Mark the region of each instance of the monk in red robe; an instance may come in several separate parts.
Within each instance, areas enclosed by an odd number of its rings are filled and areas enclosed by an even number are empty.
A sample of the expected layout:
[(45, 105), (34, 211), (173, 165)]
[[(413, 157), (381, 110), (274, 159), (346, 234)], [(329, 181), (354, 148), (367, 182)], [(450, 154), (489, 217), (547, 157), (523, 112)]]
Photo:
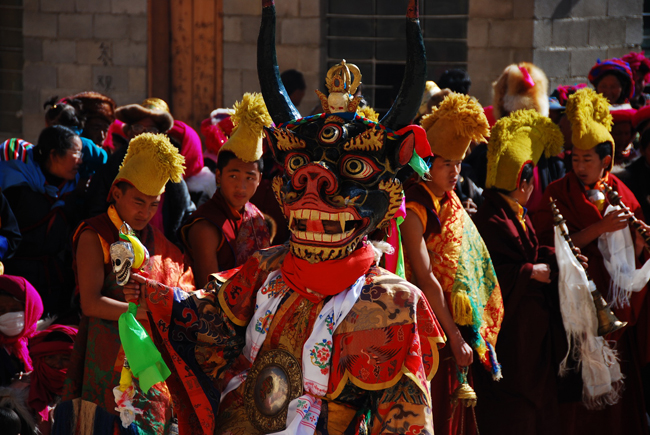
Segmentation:
[[(601, 235), (628, 227), (628, 212), (617, 210), (605, 214), (607, 200), (601, 189), (604, 181), (620, 194), (623, 202), (637, 218), (643, 219), (640, 207), (631, 191), (617, 178), (611, 174), (614, 141), (610, 133), (612, 120), (607, 103), (602, 101), (603, 97), (588, 89), (582, 89), (571, 96), (567, 104), (567, 114), (572, 125), (572, 141), (574, 145), (572, 156), (572, 171), (561, 179), (549, 185), (544, 194), (543, 202), (548, 204), (551, 198), (556, 199), (558, 209), (564, 217), (573, 241), (589, 260), (588, 273), (598, 288), (608, 301), (611, 278), (604, 265), (603, 256), (598, 247), (598, 239)], [(598, 410), (588, 410), (583, 403), (570, 397), (560, 397), (561, 401), (571, 400), (560, 405), (563, 433), (615, 434), (622, 433), (647, 434), (648, 430), (644, 406), (639, 369), (641, 361), (636, 340), (636, 325), (645, 297), (645, 289), (631, 295), (629, 305), (613, 309), (620, 321), (628, 322), (626, 327), (604, 338), (614, 342), (613, 346), (618, 353), (625, 386), (617, 403)], [(532, 218), (541, 243), (550, 244), (553, 240), (553, 217), (550, 206), (540, 209)], [(640, 254), (641, 247), (637, 239), (636, 254)], [(572, 381), (577, 384), (581, 382), (577, 375)]]
[(479, 399), (476, 412), (481, 434), (550, 434), (557, 434), (559, 430), (559, 413), (557, 393), (557, 362), (566, 352), (566, 342), (558, 305), (557, 270), (553, 246), (540, 245), (525, 207), (534, 189), (534, 168), (543, 153), (550, 157), (558, 154), (562, 147), (563, 137), (558, 127), (549, 119), (532, 110), (521, 110), (499, 120), (492, 130), (488, 150), (488, 173), (484, 201), (475, 217), (476, 225), (489, 250), (501, 288), (505, 312), (496, 347), (502, 366), (503, 379), (496, 384), (480, 371), (474, 371), (475, 388)]

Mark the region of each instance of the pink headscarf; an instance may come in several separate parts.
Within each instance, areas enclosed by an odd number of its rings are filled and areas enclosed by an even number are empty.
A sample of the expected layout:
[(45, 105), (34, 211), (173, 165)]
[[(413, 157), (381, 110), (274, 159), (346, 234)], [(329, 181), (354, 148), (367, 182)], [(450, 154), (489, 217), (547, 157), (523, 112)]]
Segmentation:
[(203, 159), (202, 144), (199, 136), (193, 128), (181, 121), (175, 120), (172, 128), (166, 133), (170, 136), (181, 142), (181, 148), (180, 152), (185, 158), (185, 168), (186, 166), (184, 177), (185, 180), (199, 173), (202, 169), (204, 165)]
[[(73, 349), (74, 343), (78, 330), (74, 327), (62, 325), (52, 325), (47, 329), (37, 333), (30, 341), (30, 355), (33, 361), (34, 370), (31, 376), (28, 404), (46, 421), (48, 420), (48, 404), (52, 402), (57, 395), (62, 395), (64, 383), (67, 373), (68, 368), (56, 369), (51, 367), (43, 361), (43, 357), (51, 355), (61, 354), (70, 355)], [(44, 341), (52, 332), (59, 332), (68, 336), (72, 340), (68, 341)]]
[(32, 371), (33, 368), (27, 345), (28, 339), (36, 333), (37, 329), (37, 323), (43, 313), (43, 307), (41, 298), (36, 290), (26, 279), (17, 276), (3, 275), (0, 278), (0, 290), (10, 294), (20, 301), (25, 303), (25, 326), (22, 332), (16, 336), (10, 337), (0, 334), (0, 345), (4, 346), (9, 353), (20, 359), (23, 363), (26, 371)]

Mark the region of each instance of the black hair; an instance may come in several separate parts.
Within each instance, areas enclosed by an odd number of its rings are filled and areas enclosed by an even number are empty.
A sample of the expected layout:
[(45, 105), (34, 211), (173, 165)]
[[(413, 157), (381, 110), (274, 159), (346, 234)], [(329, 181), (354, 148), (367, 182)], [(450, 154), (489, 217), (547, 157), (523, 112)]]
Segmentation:
[(10, 408), (3, 405), (0, 409), (0, 425), (3, 429), (3, 433), (9, 435), (19, 435), (21, 432), (21, 420), (17, 412)]
[(519, 183), (524, 182), (530, 182), (532, 179), (534, 172), (534, 165), (530, 162), (523, 166), (521, 170), (520, 178), (519, 179)]
[(41, 165), (44, 165), (53, 150), (56, 156), (61, 156), (65, 155), (66, 151), (72, 147), (72, 138), (78, 136), (73, 130), (61, 125), (53, 125), (42, 130), (39, 136), (38, 141), (33, 151), (34, 160)]
[(644, 131), (639, 141), (639, 148), (644, 152), (650, 143), (650, 129), (649, 129), (645, 131)]
[[(233, 152), (228, 150), (224, 150), (219, 152), (217, 160), (216, 169), (221, 173), (231, 160), (237, 158), (237, 157)], [(263, 159), (259, 159), (253, 163), (257, 163), (258, 167), (258, 171), (262, 174), (264, 167)]]
[(304, 77), (302, 73), (294, 69), (290, 69), (285, 71), (281, 75), (281, 80), (285, 87), (287, 95), (291, 95), (294, 91), (299, 90), (306, 90), (306, 83)]
[(613, 154), (613, 147), (611, 142), (603, 142), (594, 147), (594, 150), (598, 155), (601, 161), (602, 160), (607, 156), (612, 156)]
[(46, 109), (45, 119), (49, 124), (66, 126), (66, 127), (83, 129), (85, 121), (82, 110), (82, 104), (80, 100), (74, 99), (64, 99), (58, 102), (58, 96), (54, 96), (44, 103), (44, 109)]
[(440, 77), (437, 83), (440, 89), (449, 88), (451, 91), (463, 94), (468, 94), (471, 84), (471, 80), (469, 74), (465, 70), (459, 69), (451, 69), (445, 71)]

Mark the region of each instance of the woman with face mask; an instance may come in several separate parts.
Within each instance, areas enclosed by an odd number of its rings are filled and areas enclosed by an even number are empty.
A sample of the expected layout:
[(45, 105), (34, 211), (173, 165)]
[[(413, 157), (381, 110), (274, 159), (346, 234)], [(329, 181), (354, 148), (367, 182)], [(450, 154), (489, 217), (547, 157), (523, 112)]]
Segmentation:
[(7, 386), (24, 372), (31, 372), (33, 368), (27, 345), (28, 339), (37, 332), (37, 323), (43, 312), (43, 307), (41, 299), (38, 293), (26, 279), (17, 276), (1, 275), (0, 280), (0, 386)]

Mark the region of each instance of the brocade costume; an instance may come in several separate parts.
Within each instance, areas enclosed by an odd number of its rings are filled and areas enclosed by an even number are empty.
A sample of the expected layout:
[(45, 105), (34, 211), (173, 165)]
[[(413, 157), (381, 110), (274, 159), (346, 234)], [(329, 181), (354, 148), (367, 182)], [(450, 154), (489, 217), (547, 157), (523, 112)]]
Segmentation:
[[(246, 327), (252, 323), (256, 330), (266, 330), (260, 354), (272, 349), (283, 349), (291, 353), (303, 366), (312, 365), (331, 373), (316, 426), (318, 433), (334, 435), (352, 433), (387, 434), (398, 433), (429, 434), (433, 432), (428, 380), (434, 375), (438, 364), (438, 346), (442, 346), (443, 335), (427, 301), (418, 289), (396, 276), (373, 265), (366, 272), (360, 296), (347, 315), (337, 326), (329, 342), (315, 348), (309, 361), (303, 360), (303, 346), (328, 298), (313, 294), (308, 298), (291, 289), (280, 274), (265, 284), (270, 274), (279, 269), (289, 250), (284, 245), (257, 252), (228, 282), (221, 275), (209, 283), (206, 290), (189, 293), (148, 282), (148, 305), (166, 348), (170, 353), (203, 428), (204, 434), (253, 434), (262, 433), (253, 426), (246, 413), (243, 395), (244, 384), (222, 396), (230, 381), (252, 365), (242, 352), (246, 339)], [(266, 293), (279, 298), (281, 303), (274, 314), (255, 319), (256, 303)], [(327, 364), (331, 352), (331, 365)]]
[[(407, 213), (415, 213), (422, 223), (424, 230), (423, 236), (429, 254), (434, 275), (440, 283), (452, 316), (467, 343), (477, 352), (480, 362), (489, 372), (486, 377), (500, 378), (500, 367), (496, 357), (495, 346), (503, 315), (503, 305), (499, 284), (486, 247), (472, 221), (454, 192), (447, 192), (443, 198), (437, 198), (422, 181), (406, 191)], [(462, 406), (454, 407), (451, 403), (451, 395), (459, 385), (456, 366), (450, 348), (441, 350), (441, 362), (439, 374), (432, 382), (433, 409), (436, 433), (455, 434), (464, 426), (466, 433), (474, 433), (476, 425), (470, 412), (463, 413)], [(410, 264), (406, 261), (406, 278), (417, 285), (415, 277), (411, 275)]]
[[(120, 373), (125, 359), (118, 333), (118, 322), (92, 317), (83, 316), (79, 328), (63, 393), (63, 403), (57, 406), (54, 433), (69, 433), (70, 428), (76, 433), (85, 433), (89, 426), (94, 428), (91, 432), (97, 434), (113, 434), (117, 428), (124, 433), (138, 429), (148, 434), (166, 434), (171, 420), (171, 397), (166, 383), (159, 383), (153, 386), (145, 396), (139, 391), (134, 401), (134, 406), (145, 411), (136, 423), (138, 428), (123, 429), (116, 409), (115, 400), (112, 389), (120, 383)], [(152, 278), (167, 284), (181, 287), (187, 290), (193, 290), (193, 277), (191, 269), (184, 267), (182, 253), (158, 230), (148, 225), (139, 234), (139, 238), (149, 251), (151, 257), (143, 270)], [(109, 252), (110, 245), (119, 239), (118, 232), (123, 223), (112, 204), (107, 212), (84, 221), (76, 231), (73, 240), (75, 251), (81, 234), (87, 230), (97, 234), (101, 243), (104, 259), (104, 281), (102, 295), (125, 303), (122, 287), (117, 285)], [(142, 324), (151, 333), (149, 321)]]
[[(635, 326), (639, 317), (648, 306), (644, 303), (646, 288), (639, 292), (631, 294), (629, 306), (613, 309), (619, 320), (629, 322), (626, 327), (606, 337), (614, 342), (620, 361), (621, 371), (625, 378), (625, 388), (618, 403), (596, 411), (589, 411), (579, 401), (580, 381), (579, 376), (574, 373), (570, 375), (577, 385), (578, 397), (571, 397), (575, 402), (560, 404), (561, 421), (564, 433), (571, 434), (602, 434), (627, 433), (644, 434), (648, 433), (639, 369), (642, 360), (636, 340), (637, 334), (647, 327), (644, 325)], [(585, 194), (585, 188), (574, 172), (569, 172), (565, 177), (551, 184), (544, 193), (543, 202), (548, 204), (551, 197), (557, 201), (557, 207), (566, 220), (566, 224), (571, 234), (578, 232), (601, 220), (603, 211), (588, 200)], [(610, 287), (610, 277), (604, 265), (597, 238), (580, 250), (588, 259), (588, 272), (594, 282), (603, 295), (607, 300)], [(533, 223), (538, 233), (540, 243), (545, 244), (553, 243), (553, 216), (549, 206), (537, 211), (533, 218)], [(604, 181), (620, 194), (622, 201), (639, 219), (644, 219), (639, 205), (631, 191), (618, 178), (608, 173)], [(642, 342), (642, 351), (646, 350)]]

